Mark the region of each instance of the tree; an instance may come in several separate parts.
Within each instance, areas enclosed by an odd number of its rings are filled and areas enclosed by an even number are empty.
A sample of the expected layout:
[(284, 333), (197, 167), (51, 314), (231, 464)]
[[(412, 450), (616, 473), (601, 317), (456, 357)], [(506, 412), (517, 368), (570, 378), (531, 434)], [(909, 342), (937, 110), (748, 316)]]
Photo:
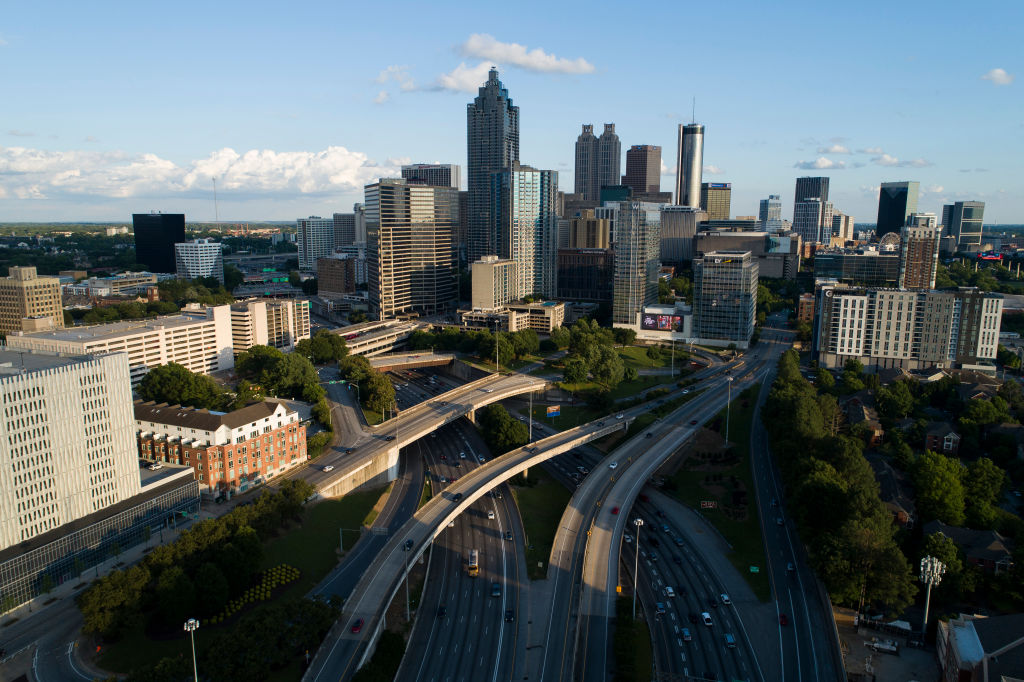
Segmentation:
[(908, 381), (897, 381), (889, 386), (878, 389), (877, 398), (880, 416), (885, 419), (894, 421), (905, 417), (913, 410), (915, 403), (915, 398), (910, 388)]
[(514, 355), (517, 359), (527, 355), (535, 354), (539, 350), (540, 344), (539, 338), (535, 330), (531, 329), (523, 329), (511, 334), (511, 338)]
[(563, 349), (569, 346), (571, 339), (571, 334), (569, 330), (562, 326), (558, 326), (553, 329), (550, 335), (550, 339), (559, 349)]
[(227, 603), (229, 596), (229, 584), (224, 575), (214, 562), (206, 562), (201, 565), (196, 574), (195, 589), (196, 598), (195, 603), (200, 608), (209, 616), (219, 613)]
[(492, 452), (496, 454), (502, 454), (525, 444), (528, 439), (528, 430), (525, 424), (512, 418), (501, 404), (492, 404), (479, 411), (478, 415), (479, 427), (484, 438)]
[(818, 368), (816, 375), (817, 385), (820, 390), (827, 391), (831, 391), (835, 385), (835, 379), (832, 373), (828, 370), (824, 368)]
[(586, 382), (589, 371), (586, 361), (578, 357), (570, 357), (564, 362), (563, 381), (570, 384)]
[(598, 347), (598, 359), (591, 367), (591, 373), (596, 381), (600, 382), (610, 389), (614, 388), (623, 380), (624, 365), (621, 357), (609, 346), (602, 345)]
[(622, 346), (628, 346), (635, 343), (637, 336), (636, 331), (632, 329), (619, 327), (613, 327), (613, 334), (615, 343)]
[(634, 367), (626, 367), (623, 375), (623, 379), (628, 382), (632, 382), (637, 380), (639, 376), (638, 370)]
[(989, 458), (981, 457), (968, 465), (963, 479), (967, 524), (976, 529), (990, 529), (994, 526), (997, 515), (996, 507), (1007, 479), (1004, 471)]
[(927, 451), (915, 460), (913, 468), (913, 480), (916, 492), (916, 507), (922, 518), (927, 520), (936, 519), (952, 525), (960, 525), (964, 522), (965, 496), (962, 481), (965, 471), (958, 459)]
[(229, 264), (224, 266), (224, 276), (225, 282), (224, 286), (226, 290), (233, 291), (238, 286), (244, 283), (244, 275), (238, 268)]
[(144, 400), (177, 404), (199, 408), (217, 409), (224, 405), (225, 398), (222, 390), (210, 376), (196, 374), (179, 364), (171, 362), (165, 365), (154, 367), (145, 375), (137, 388), (137, 392)]
[(321, 399), (312, 407), (312, 416), (323, 425), (327, 429), (332, 430), (331, 409), (330, 405), (326, 399)]

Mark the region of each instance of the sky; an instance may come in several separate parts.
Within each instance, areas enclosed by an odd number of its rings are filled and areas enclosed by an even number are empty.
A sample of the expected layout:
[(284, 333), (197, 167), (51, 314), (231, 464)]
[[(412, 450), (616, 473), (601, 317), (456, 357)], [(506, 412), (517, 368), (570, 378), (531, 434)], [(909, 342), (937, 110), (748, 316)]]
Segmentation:
[(0, 16), (0, 221), (129, 221), (132, 212), (184, 212), (188, 221), (284, 220), (349, 211), (370, 181), (397, 176), (402, 162), (466, 163), (466, 108), (493, 63), (520, 112), (520, 161), (560, 172), (560, 189), (572, 192), (574, 143), (583, 123), (614, 123), (623, 145), (649, 144), (662, 146), (662, 190), (673, 190), (677, 124), (695, 117), (705, 125), (704, 181), (732, 183), (732, 215), (752, 215), (767, 194), (781, 194), (784, 217), (791, 218), (795, 177), (828, 174), (834, 206), (861, 222), (875, 222), (879, 183), (914, 179), (921, 183), (919, 210), (940, 213), (943, 202), (985, 200), (985, 223), (1024, 223), (1024, 40), (1024, 2), (895, 2), (601, 2), (431, 3), (281, 2), (98, 2), (7, 2)]

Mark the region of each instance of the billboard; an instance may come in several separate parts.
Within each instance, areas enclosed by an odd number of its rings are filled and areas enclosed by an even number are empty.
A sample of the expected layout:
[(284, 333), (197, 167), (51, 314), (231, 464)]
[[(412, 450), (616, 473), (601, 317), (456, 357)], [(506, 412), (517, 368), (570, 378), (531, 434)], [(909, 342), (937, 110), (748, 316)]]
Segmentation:
[(546, 408), (546, 415), (549, 417), (555, 417), (560, 415), (560, 405), (553, 405)]
[(676, 315), (666, 315), (647, 313), (643, 313), (641, 320), (641, 328), (645, 330), (668, 331), (680, 331), (682, 328), (682, 316)]

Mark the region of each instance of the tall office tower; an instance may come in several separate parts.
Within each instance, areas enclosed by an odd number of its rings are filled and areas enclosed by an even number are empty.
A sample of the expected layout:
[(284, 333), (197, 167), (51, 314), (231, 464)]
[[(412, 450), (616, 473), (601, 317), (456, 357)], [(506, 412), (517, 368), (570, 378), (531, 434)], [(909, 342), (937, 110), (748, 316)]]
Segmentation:
[(614, 237), (615, 252), (612, 319), (613, 324), (636, 326), (644, 307), (658, 303), (658, 275), (660, 264), (659, 252), (660, 242), (660, 205), (644, 202), (620, 202), (614, 221)]
[(355, 203), (353, 209), (355, 221), (355, 244), (365, 244), (367, 240), (365, 206), (361, 203)]
[(980, 251), (981, 247), (984, 209), (986, 203), (975, 201), (964, 201), (944, 206), (943, 211), (943, 225), (945, 229), (945, 234), (955, 238), (958, 251), (973, 253)]
[(128, 499), (141, 491), (127, 355), (120, 353), (91, 356), (70, 355), (4, 348), (0, 352), (0, 392), (4, 397), (4, 416), (0, 423), (5, 437), (0, 438), (0, 481), (5, 494), (0, 497), (0, 549), (6, 549)]
[(702, 183), (700, 187), (700, 208), (706, 212), (709, 220), (729, 220), (731, 213), (731, 183)]
[(554, 298), (556, 294), (556, 280), (558, 219), (555, 208), (558, 177), (557, 171), (539, 170), (515, 162), (511, 167), (492, 175), (492, 204), (495, 224), (493, 230), (499, 239), (498, 256), (515, 261), (519, 296), (538, 295), (545, 298)]
[(335, 253), (330, 257), (317, 259), (317, 273), (318, 295), (322, 297), (338, 297), (348, 293), (356, 292), (356, 280), (357, 258), (351, 254)]
[(568, 220), (568, 236), (567, 243), (561, 248), (586, 249), (608, 249), (611, 245), (611, 238), (612, 220), (607, 218), (598, 218), (594, 209), (584, 209)]
[(185, 241), (185, 219), (184, 214), (151, 213), (147, 214), (132, 214), (136, 254), (136, 262), (145, 266), (150, 272), (161, 273), (175, 273), (176, 264), (174, 244)]
[(453, 164), (411, 164), (401, 166), (401, 177), (411, 181), (417, 181), (431, 186), (459, 188), (461, 183), (461, 177), (460, 166)]
[(839, 211), (833, 212), (831, 227), (831, 233), (832, 237), (846, 242), (854, 239), (854, 218)]
[(597, 183), (598, 195), (602, 186), (610, 186), (619, 184), (621, 176), (621, 142), (615, 131), (615, 123), (606, 123), (597, 145)]
[(510, 167), (519, 160), (519, 108), (513, 105), (507, 90), (498, 79), (498, 71), (493, 67), (489, 72), (487, 81), (479, 90), (478, 96), (467, 106), (468, 196), (467, 204), (468, 208), (466, 246), (468, 261), (475, 262), (484, 256), (499, 253), (499, 236), (494, 230), (496, 226), (492, 213), (492, 175)]
[(388, 319), (404, 313), (435, 314), (454, 310), (457, 302), (456, 264), (453, 255), (453, 237), (458, 221), (458, 189), (411, 184), (404, 179), (383, 179), (365, 187), (365, 206), (367, 226), (367, 272), (369, 304), (374, 319)]
[(724, 344), (733, 343), (740, 347), (747, 347), (754, 330), (756, 314), (759, 268), (757, 262), (748, 251), (722, 250), (707, 253), (693, 261), (694, 302), (693, 311), (693, 333), (696, 338), (717, 341)]
[(919, 182), (913, 181), (881, 183), (875, 234), (877, 239), (889, 233), (898, 233), (905, 226), (910, 215), (917, 212)]
[[(822, 243), (822, 231), (825, 203), (820, 198), (814, 197), (796, 203), (794, 209), (793, 231), (797, 232), (805, 243)], [(831, 234), (831, 220), (828, 227)]]
[(794, 204), (814, 198), (818, 198), (822, 201), (828, 201), (830, 177), (801, 177), (796, 179)]
[(821, 225), (819, 232), (821, 242), (826, 244), (830, 243), (832, 235), (832, 227), (834, 216), (834, 207), (831, 201), (825, 201), (822, 205)]
[(906, 226), (901, 231), (901, 252), (899, 282), (899, 288), (927, 290), (934, 289), (938, 260), (941, 231), (938, 227), (924, 227)]
[(176, 260), (176, 275), (178, 279), (215, 278), (223, 285), (225, 281), (224, 276), (223, 249), (222, 244), (211, 239), (205, 238), (175, 244)]
[(699, 207), (703, 162), (704, 126), (700, 124), (678, 124), (677, 144), (676, 204), (695, 208)]
[(317, 258), (330, 256), (333, 252), (335, 247), (335, 231), (333, 218), (324, 219), (319, 216), (311, 216), (305, 219), (300, 218), (296, 220), (299, 269), (303, 271), (314, 271), (316, 267)]
[(64, 328), (64, 322), (60, 280), (55, 277), (38, 277), (36, 266), (10, 266), (7, 278), (0, 278), (0, 333), (7, 334), (20, 331), (41, 331)]
[(770, 233), (780, 232), (782, 229), (782, 208), (780, 195), (771, 195), (766, 199), (760, 200), (758, 221), (760, 229), (764, 230)]
[(578, 136), (575, 146), (575, 173), (574, 192), (582, 201), (597, 201), (600, 187), (597, 183), (598, 139), (593, 133), (593, 124), (582, 124), (582, 133)]
[(660, 192), (660, 181), (661, 147), (654, 145), (635, 145), (630, 147), (626, 154), (626, 171), (621, 184), (630, 186), (634, 195)]
[(334, 249), (340, 248), (353, 245), (356, 241), (356, 218), (355, 213), (333, 213), (334, 233)]
[(474, 310), (492, 310), (497, 309), (519, 298), (517, 270), (517, 262), (511, 259), (502, 259), (494, 255), (488, 255), (471, 265), (471, 305)]
[(707, 218), (707, 213), (699, 209), (686, 206), (669, 205), (661, 207), (660, 250), (660, 259), (662, 263), (689, 264), (695, 255), (694, 248), (694, 243), (699, 223), (705, 222)]

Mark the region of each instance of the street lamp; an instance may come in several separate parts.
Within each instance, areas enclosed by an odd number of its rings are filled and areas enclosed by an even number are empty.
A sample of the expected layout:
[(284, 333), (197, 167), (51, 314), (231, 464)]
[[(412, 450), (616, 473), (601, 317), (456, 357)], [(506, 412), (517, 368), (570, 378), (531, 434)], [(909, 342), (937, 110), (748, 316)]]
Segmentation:
[(726, 429), (725, 438), (727, 444), (729, 440), (729, 429), (731, 406), (731, 385), (733, 381), (733, 377), (727, 377), (727, 412)]
[(634, 548), (635, 552), (634, 582), (633, 599), (633, 618), (635, 621), (636, 615), (637, 582), (638, 570), (639, 544), (640, 529), (644, 524), (643, 518), (637, 518), (633, 520), (636, 527), (636, 535)]
[(196, 660), (194, 642), (194, 631), (198, 629), (199, 625), (199, 620), (192, 618), (184, 623), (184, 630), (190, 633), (192, 651), (194, 674), (194, 678), (195, 682), (198, 682), (198, 678)]
[(920, 580), (927, 585), (926, 601), (922, 631), (922, 638), (926, 636), (927, 628), (928, 613), (930, 604), (930, 596), (931, 588), (940, 584), (943, 575), (946, 569), (945, 565), (939, 560), (931, 556), (926, 556), (921, 559), (920, 566)]
[(495, 352), (496, 370), (496, 374), (500, 374), (499, 345), (499, 329), (500, 319), (495, 319)]

